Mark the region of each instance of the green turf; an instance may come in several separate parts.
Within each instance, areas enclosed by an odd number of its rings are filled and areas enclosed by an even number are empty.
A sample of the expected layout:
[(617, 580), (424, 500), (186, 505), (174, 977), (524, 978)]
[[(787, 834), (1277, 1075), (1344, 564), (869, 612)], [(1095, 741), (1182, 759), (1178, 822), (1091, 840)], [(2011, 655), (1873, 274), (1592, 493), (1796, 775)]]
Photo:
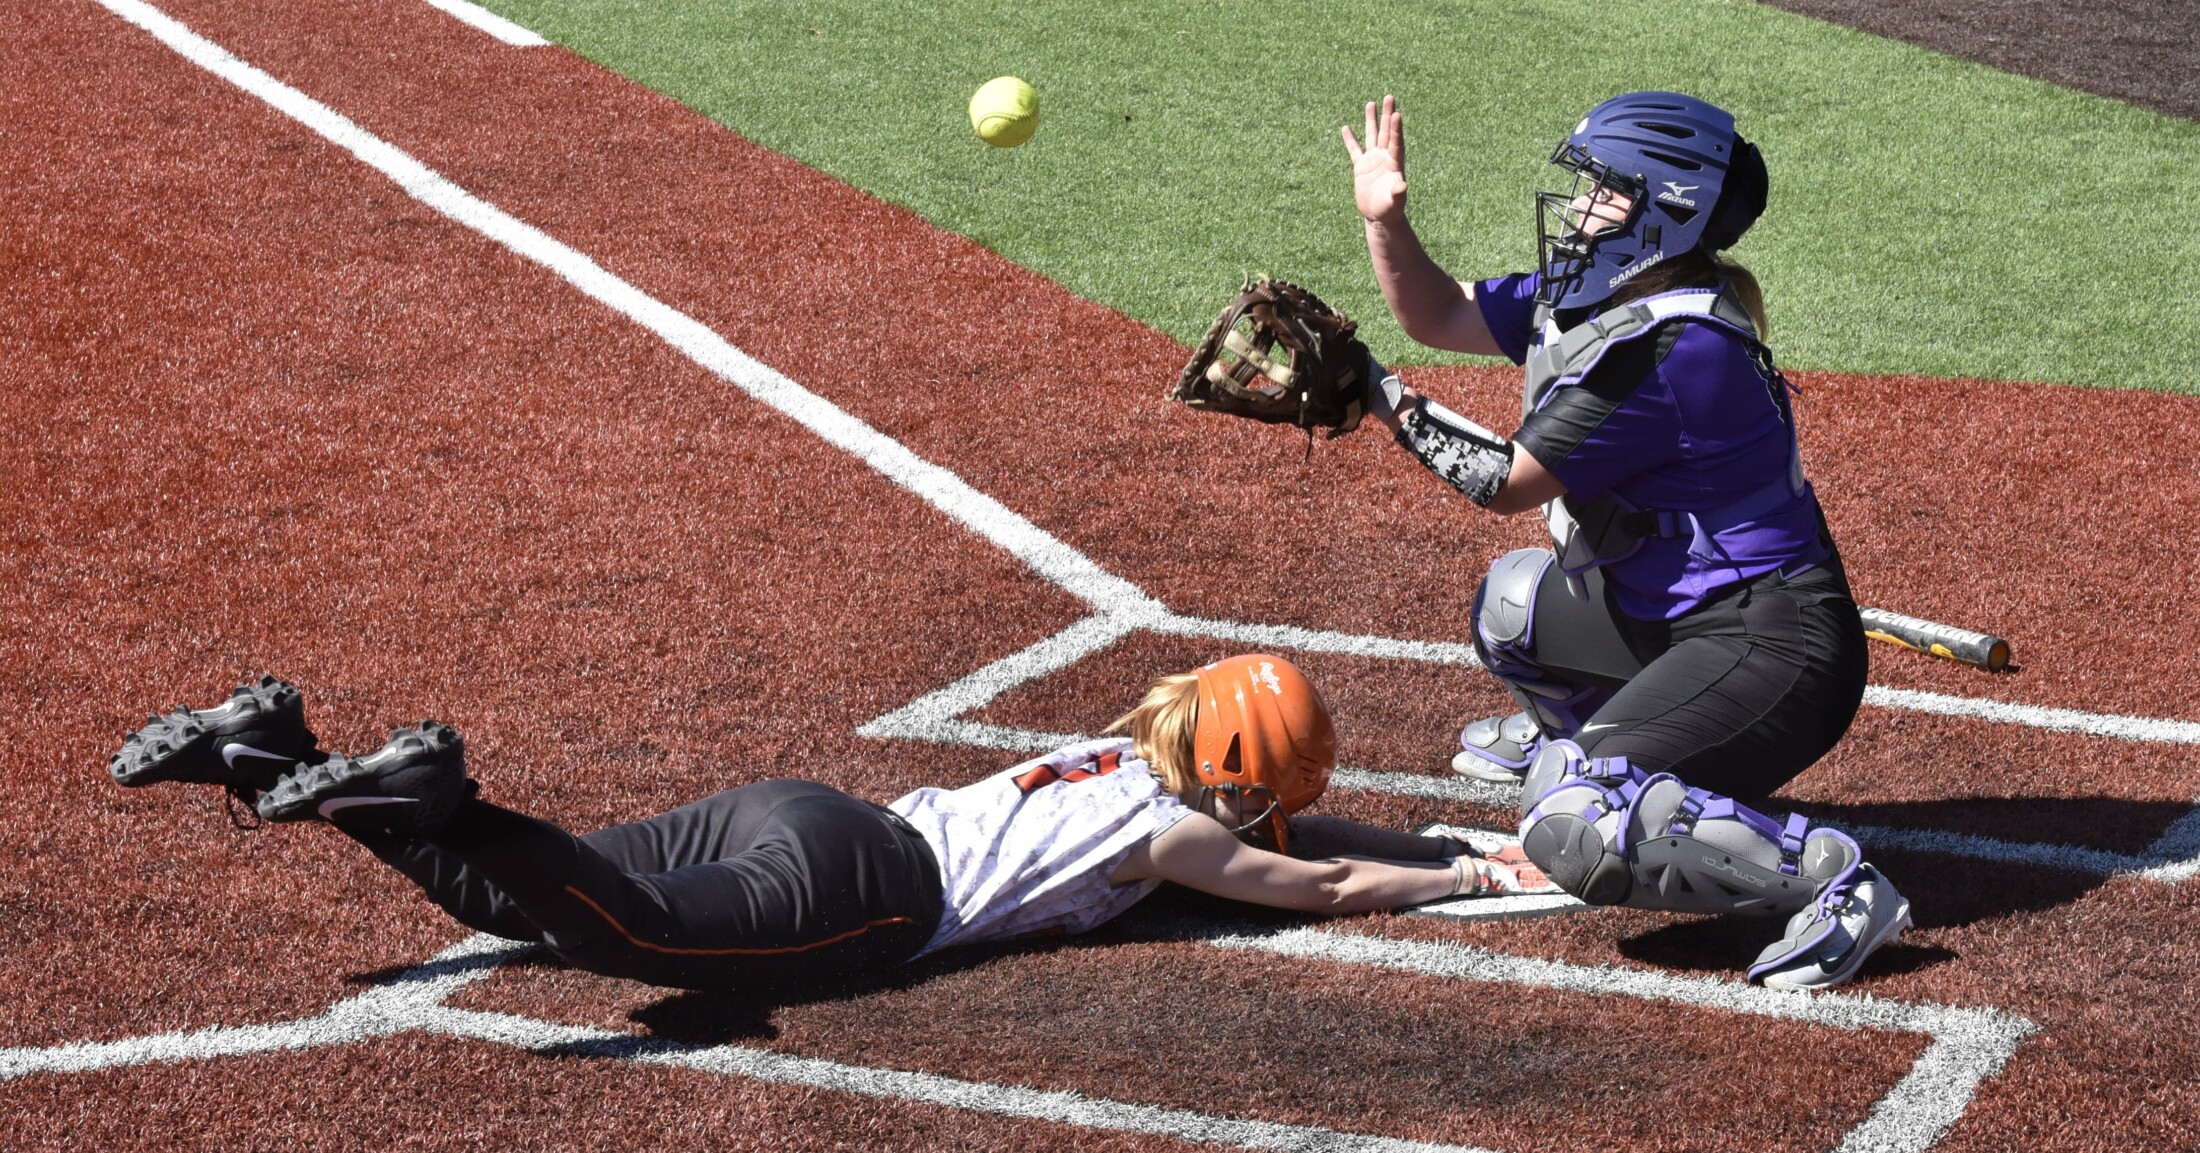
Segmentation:
[[(802, 4), (702, 0), (491, 0), (497, 10), (760, 141), (981, 242), (1023, 265), (1187, 341), (1195, 337), (1246, 269), (1299, 278), (1361, 318), (1378, 354), (1403, 363), (1455, 360), (1406, 343), (1375, 292), (1337, 131), (1369, 97), (1394, 90), (1407, 110), (1412, 217), (1433, 254), (1455, 274), (1478, 277), (1525, 267), (1534, 259), (1530, 200), (1550, 147), (1596, 99), (1636, 87), (1677, 87), (1727, 105), (1764, 149), (1775, 180), (1769, 215), (1735, 251), (1765, 282), (1781, 359), (1795, 367), (2042, 380), (2200, 392), (2200, 248), (2190, 190), (2200, 186), (2200, 127), (1750, 4), (1704, 0), (1346, 5), (1236, 0), (1205, 4), (932, 1)], [(964, 108), (978, 83), (1005, 72), (1025, 76), (1040, 92), (1043, 127), (1025, 148), (994, 151), (974, 138)]]

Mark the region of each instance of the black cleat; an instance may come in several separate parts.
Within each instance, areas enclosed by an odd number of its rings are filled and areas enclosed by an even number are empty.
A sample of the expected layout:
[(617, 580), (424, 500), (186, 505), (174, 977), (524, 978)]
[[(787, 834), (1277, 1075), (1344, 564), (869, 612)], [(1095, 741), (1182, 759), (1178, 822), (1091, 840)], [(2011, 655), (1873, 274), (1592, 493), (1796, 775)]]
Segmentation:
[(475, 784), (465, 775), (462, 738), (449, 727), (428, 719), (415, 727), (395, 731), (382, 750), (357, 758), (336, 754), (317, 766), (301, 764), (278, 780), (258, 798), (256, 810), (266, 822), (333, 820), (338, 813), (349, 813), (344, 822), (415, 835), (427, 835), (439, 830), (461, 803), (474, 794)]
[(111, 756), (108, 769), (117, 782), (129, 788), (170, 781), (221, 785), (245, 800), (303, 762), (318, 757), (316, 739), (304, 722), (302, 696), (295, 686), (265, 674), (253, 682), (238, 686), (226, 702), (205, 710), (183, 710), (149, 717), (146, 725), (128, 737), (121, 750)]

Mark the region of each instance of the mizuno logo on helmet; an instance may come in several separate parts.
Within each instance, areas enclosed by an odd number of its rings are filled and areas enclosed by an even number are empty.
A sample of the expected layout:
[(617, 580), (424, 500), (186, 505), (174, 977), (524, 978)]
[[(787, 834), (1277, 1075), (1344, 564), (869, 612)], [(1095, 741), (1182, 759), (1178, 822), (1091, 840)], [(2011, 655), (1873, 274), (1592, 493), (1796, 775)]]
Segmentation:
[(1696, 200), (1687, 197), (1683, 194), (1696, 190), (1701, 185), (1683, 185), (1673, 181), (1662, 182), (1667, 191), (1661, 193), (1656, 197), (1657, 201), (1672, 203), (1691, 208), (1698, 206)]

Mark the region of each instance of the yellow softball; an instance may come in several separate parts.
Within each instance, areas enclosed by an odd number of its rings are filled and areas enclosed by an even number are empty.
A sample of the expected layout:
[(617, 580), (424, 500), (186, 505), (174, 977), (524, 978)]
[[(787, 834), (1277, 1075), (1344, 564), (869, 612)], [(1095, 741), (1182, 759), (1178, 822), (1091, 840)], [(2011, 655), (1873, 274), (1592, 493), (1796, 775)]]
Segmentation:
[(969, 104), (970, 121), (978, 136), (990, 146), (1005, 148), (1017, 147), (1031, 138), (1039, 124), (1039, 113), (1035, 91), (1030, 84), (1015, 76), (1002, 76), (989, 81), (976, 90)]

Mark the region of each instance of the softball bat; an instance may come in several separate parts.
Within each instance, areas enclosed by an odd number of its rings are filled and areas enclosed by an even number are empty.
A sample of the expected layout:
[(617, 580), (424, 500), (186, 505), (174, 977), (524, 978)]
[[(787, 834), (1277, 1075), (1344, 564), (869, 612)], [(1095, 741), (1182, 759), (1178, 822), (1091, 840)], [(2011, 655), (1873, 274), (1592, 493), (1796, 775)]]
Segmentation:
[(2002, 638), (1874, 608), (1860, 608), (1867, 637), (1902, 647), (1961, 662), (1992, 671), (2006, 669), (2011, 656), (2009, 642)]

